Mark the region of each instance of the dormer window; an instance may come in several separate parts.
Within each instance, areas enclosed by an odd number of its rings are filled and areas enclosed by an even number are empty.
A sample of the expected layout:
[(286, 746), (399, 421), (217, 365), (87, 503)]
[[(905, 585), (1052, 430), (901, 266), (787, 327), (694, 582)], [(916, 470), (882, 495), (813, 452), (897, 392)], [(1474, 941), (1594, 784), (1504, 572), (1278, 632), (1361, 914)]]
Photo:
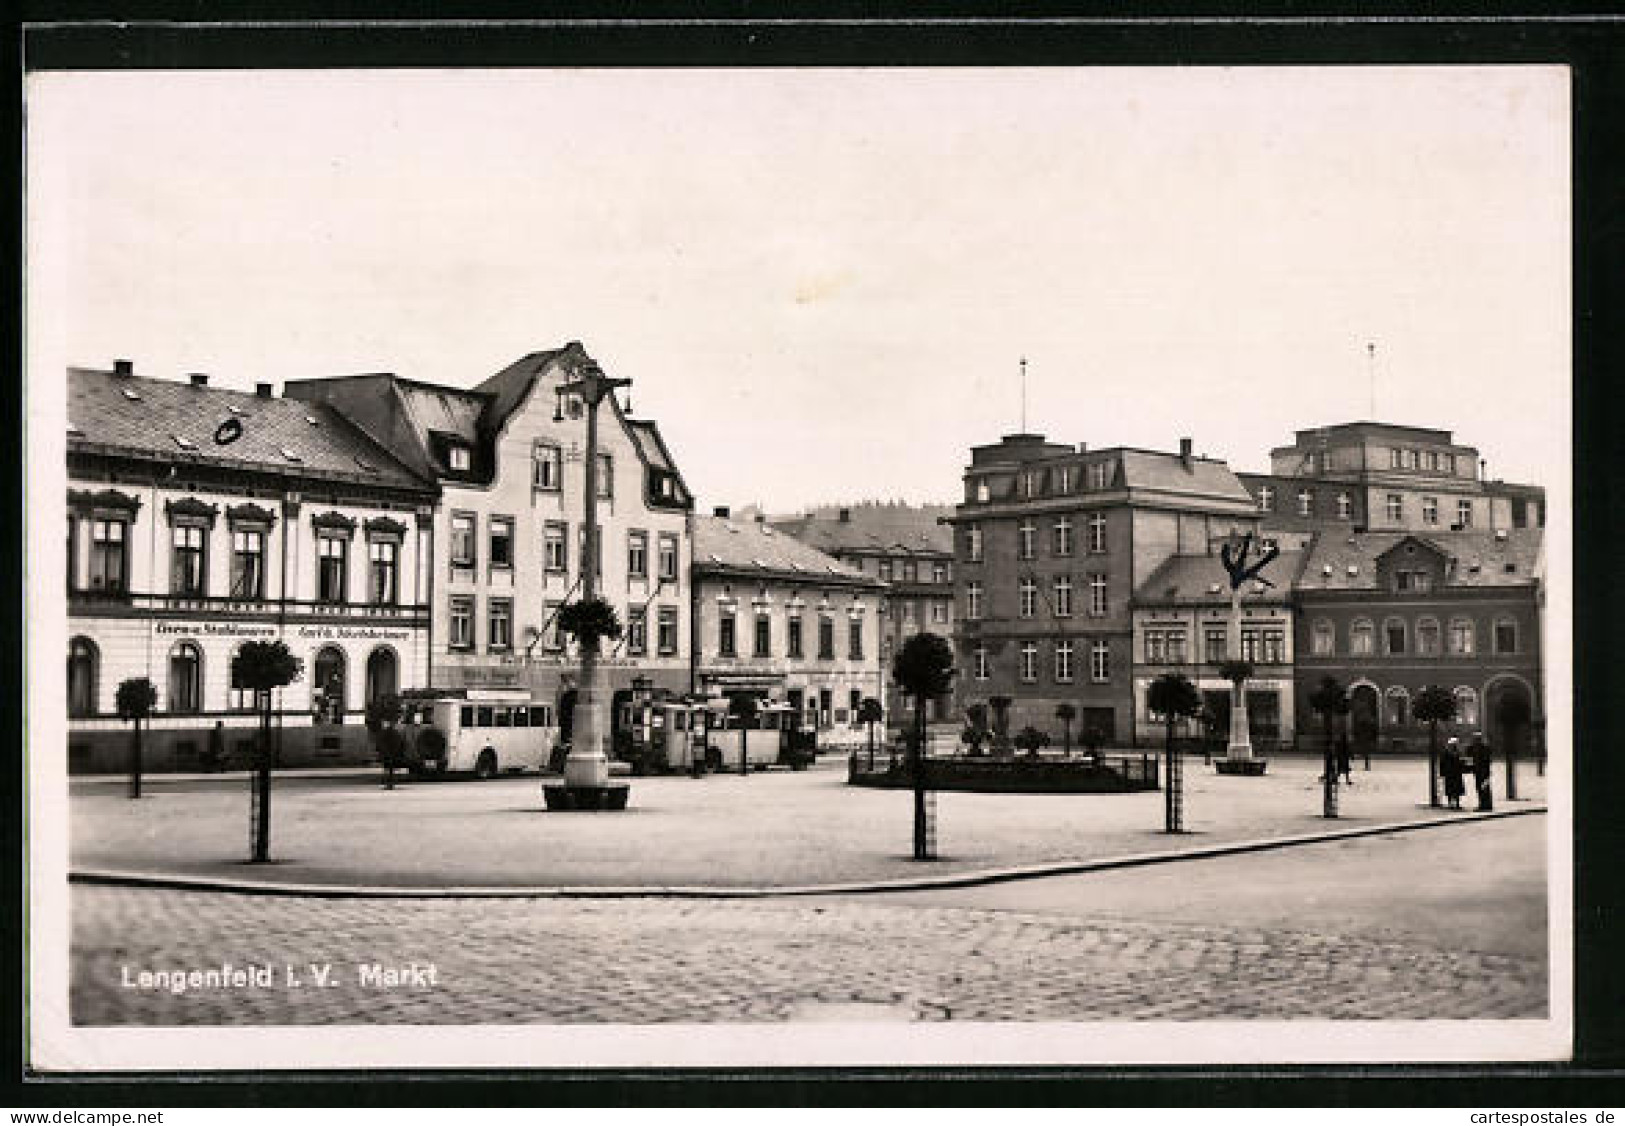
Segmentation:
[(469, 447), (460, 443), (454, 443), (448, 446), (448, 465), (451, 470), (458, 472), (466, 472), (470, 470), (471, 464), (471, 456)]

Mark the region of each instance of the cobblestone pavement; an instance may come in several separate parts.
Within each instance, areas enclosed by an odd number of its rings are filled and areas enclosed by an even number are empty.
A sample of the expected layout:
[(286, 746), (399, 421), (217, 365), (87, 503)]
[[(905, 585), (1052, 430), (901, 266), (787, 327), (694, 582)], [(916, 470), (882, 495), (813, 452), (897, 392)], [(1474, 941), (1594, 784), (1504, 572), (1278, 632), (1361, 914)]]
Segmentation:
[[(1034, 913), (832, 900), (327, 900), (76, 885), (72, 891), (73, 926), (71, 1012), (74, 1023), (165, 1025), (748, 1022), (822, 1018), (945, 1021), (1498, 1018), (1546, 1016), (1545, 960), (1370, 938), (1233, 927), (1060, 917)], [(274, 985), (173, 992), (125, 986), (143, 971), (203, 969), (223, 964), (270, 966)], [(423, 976), (394, 985), (361, 983), (364, 965), (417, 966)], [(317, 986), (311, 966), (330, 962), (336, 985)], [(287, 984), (289, 966), (302, 984)]]

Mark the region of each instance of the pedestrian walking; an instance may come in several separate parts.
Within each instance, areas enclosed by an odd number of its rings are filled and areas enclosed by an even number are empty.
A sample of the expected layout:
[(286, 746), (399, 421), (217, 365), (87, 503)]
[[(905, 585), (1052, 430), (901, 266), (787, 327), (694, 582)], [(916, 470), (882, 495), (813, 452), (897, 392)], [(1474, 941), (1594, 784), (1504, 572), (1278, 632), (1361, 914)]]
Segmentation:
[(1475, 780), (1479, 811), (1493, 811), (1493, 798), (1491, 788), (1491, 758), (1490, 751), (1481, 733), (1476, 733), (1469, 750), (1472, 774)]
[(1336, 743), (1336, 770), (1343, 778), (1347, 785), (1352, 786), (1351, 761), (1351, 752), (1349, 740), (1346, 734), (1339, 732)]
[(1461, 754), (1458, 738), (1449, 738), (1441, 755), (1440, 767), (1449, 809), (1461, 809), (1461, 799), (1464, 793), (1464, 774), (1466, 765)]

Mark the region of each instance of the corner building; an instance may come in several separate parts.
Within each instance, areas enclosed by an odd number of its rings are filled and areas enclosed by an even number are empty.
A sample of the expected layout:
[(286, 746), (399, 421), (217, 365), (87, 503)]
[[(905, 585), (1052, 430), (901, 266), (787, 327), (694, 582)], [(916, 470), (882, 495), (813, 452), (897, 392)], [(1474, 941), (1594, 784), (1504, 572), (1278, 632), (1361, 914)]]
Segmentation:
[(111, 371), (72, 367), (68, 372), (67, 679), (70, 771), (126, 769), (131, 725), (117, 718), (115, 699), (121, 681), (145, 676), (156, 688), (157, 706), (143, 745), (147, 769), (197, 769), (218, 723), (229, 755), (242, 763), (256, 741), (253, 694), (232, 681), (232, 660), (244, 641), (281, 639), (305, 663), (302, 679), (274, 694), (282, 766), (366, 761), (371, 755), (361, 713), (376, 695), (428, 684), (431, 528), (437, 489), (327, 406), (275, 398), (268, 383), (251, 393), (212, 388), (203, 374), (185, 383), (137, 376), (128, 361), (117, 361)]
[(1132, 744), (1139, 735), (1134, 686), (1134, 593), (1166, 559), (1177, 554), (1206, 555), (1217, 539), (1258, 526), (1257, 504), (1224, 462), (1192, 455), (1190, 439), (1182, 439), (1179, 454), (1121, 447), (1096, 450), (1045, 441), (1041, 435), (1017, 434), (974, 449), (964, 477), (965, 495), (952, 520), (955, 529), (956, 651), (961, 705), (1011, 696), (1010, 730), (1030, 724), (1053, 734), (1060, 730), (1054, 709), (1065, 701), (1078, 709), (1073, 732), (1098, 731), (1107, 743)]
[[(440, 488), (440, 502), (433, 515), (434, 595), (431, 619), (430, 680), (440, 690), (526, 689), (567, 726), (579, 664), (556, 627), (559, 609), (582, 595), (587, 405), (559, 389), (594, 363), (578, 342), (559, 349), (529, 354), (470, 390), (424, 383), (385, 374), (290, 382), (288, 395), (330, 405)], [(606, 645), (602, 667), (606, 687), (619, 699), (637, 689), (682, 693), (689, 687), (688, 490), (653, 421), (630, 418), (612, 393), (598, 407), (598, 586), (600, 597), (616, 607), (626, 631), (618, 644)]]

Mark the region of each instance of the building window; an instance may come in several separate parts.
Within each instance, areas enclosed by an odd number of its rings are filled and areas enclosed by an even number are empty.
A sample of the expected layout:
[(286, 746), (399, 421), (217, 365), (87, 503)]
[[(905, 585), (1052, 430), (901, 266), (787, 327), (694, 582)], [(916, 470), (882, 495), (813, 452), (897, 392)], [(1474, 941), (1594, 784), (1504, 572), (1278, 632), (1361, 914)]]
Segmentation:
[(488, 605), (488, 625), (487, 648), (491, 652), (508, 651), (512, 646), (512, 600), (492, 598)]
[(1104, 514), (1092, 514), (1087, 521), (1087, 550), (1091, 553), (1102, 553), (1106, 551), (1106, 519)]
[(1056, 520), (1053, 527), (1054, 537), (1054, 553), (1058, 556), (1070, 556), (1073, 551), (1073, 528), (1071, 520), (1065, 517), (1061, 517)]
[(1054, 659), (1054, 676), (1057, 683), (1067, 684), (1073, 682), (1073, 646), (1071, 642), (1065, 641), (1056, 643)]
[(396, 655), (392, 649), (381, 646), (374, 649), (369, 655), (365, 667), (364, 702), (370, 704), (383, 696), (397, 693), (398, 669)]
[(1274, 508), (1274, 489), (1269, 486), (1259, 486), (1257, 494), (1257, 506), (1261, 512), (1272, 512)]
[(1387, 692), (1386, 696), (1388, 707), (1388, 724), (1400, 728), (1409, 722), (1409, 701), (1408, 694), (1404, 688), (1399, 686), (1393, 686)]
[(1098, 641), (1091, 644), (1091, 680), (1096, 683), (1104, 683), (1109, 681), (1110, 675), (1109, 646), (1107, 642)]
[(1223, 626), (1209, 626), (1204, 628), (1204, 661), (1210, 664), (1216, 664), (1226, 660), (1228, 648), (1227, 628)]
[(932, 582), (936, 584), (945, 584), (948, 580), (948, 569), (945, 563), (938, 562), (932, 565)]
[(1267, 665), (1277, 665), (1285, 663), (1285, 634), (1283, 629), (1277, 628), (1264, 628), (1261, 632), (1262, 645), (1261, 662)]
[(849, 657), (853, 660), (862, 660), (864, 655), (863, 636), (863, 623), (861, 619), (855, 619), (849, 622)]
[(765, 614), (759, 614), (755, 617), (754, 628), (754, 643), (753, 656), (760, 658), (770, 657), (771, 653), (771, 627), (769, 617)]
[(1102, 461), (1091, 464), (1089, 468), (1090, 484), (1091, 489), (1099, 490), (1107, 488), (1110, 482), (1110, 462)]
[(977, 645), (973, 651), (973, 659), (972, 666), (974, 679), (978, 681), (985, 681), (989, 679), (989, 669), (988, 652), (985, 646)]
[(1434, 525), (1438, 524), (1438, 505), (1436, 497), (1424, 496), (1422, 502), (1422, 519), (1425, 524)]
[(1167, 630), (1167, 660), (1173, 664), (1184, 664), (1187, 660), (1186, 633), (1182, 630)]
[(1037, 594), (1035, 581), (1029, 577), (1025, 577), (1019, 580), (1019, 616), (1023, 618), (1031, 618), (1035, 616)]
[(1090, 615), (1097, 617), (1104, 616), (1108, 613), (1107, 580), (1106, 575), (1101, 573), (1092, 573), (1089, 577), (1090, 604), (1089, 611)]
[(558, 624), (563, 602), (555, 600), (546, 600), (544, 606), (543, 646), (550, 652), (561, 652), (565, 646), (565, 637)]
[(1456, 522), (1463, 530), (1473, 526), (1473, 509), (1471, 500), (1462, 499), (1457, 501), (1457, 518)]
[(647, 531), (633, 531), (628, 533), (628, 558), (627, 568), (629, 577), (637, 579), (646, 579), (648, 574), (647, 563)]
[(627, 616), (626, 645), (628, 656), (641, 656), (647, 654), (647, 606), (629, 606)]
[(1389, 520), (1395, 522), (1402, 520), (1403, 516), (1403, 498), (1400, 494), (1390, 493), (1386, 499), (1386, 512)]
[(1073, 468), (1069, 466), (1061, 466), (1056, 470), (1057, 478), (1057, 491), (1062, 494), (1071, 493), (1073, 486)]
[(886, 581), (891, 581), (893, 577), (893, 571), (892, 560), (883, 558), (878, 561), (878, 575), (881, 580)]
[(1304, 487), (1297, 492), (1298, 515), (1305, 517), (1311, 516), (1313, 508), (1313, 491)]
[(232, 557), (231, 598), (242, 600), (260, 600), (264, 598), (265, 567), (265, 532), (258, 529), (234, 529), (231, 533), (233, 553)]
[(988, 481), (984, 479), (976, 481), (975, 488), (975, 498), (978, 502), (987, 503), (990, 499), (990, 486)]
[(736, 657), (736, 619), (734, 613), (722, 613), (719, 618), (718, 654), (722, 657), (731, 658)]
[(1391, 656), (1405, 655), (1407, 649), (1407, 630), (1403, 621), (1398, 619), (1387, 619), (1384, 624), (1385, 654)]
[(1425, 617), (1419, 620), (1416, 626), (1416, 650), (1419, 655), (1428, 656), (1438, 656), (1440, 649), (1440, 640), (1439, 623), (1435, 618)]
[(917, 581), (918, 573), (916, 560), (904, 560), (902, 573), (903, 581), (913, 583)]
[(1019, 524), (1018, 535), (1018, 556), (1024, 560), (1032, 560), (1035, 554), (1036, 527), (1032, 520), (1024, 520)]
[(930, 603), (930, 614), (932, 624), (936, 625), (947, 624), (949, 620), (948, 603), (940, 600), (935, 600)]
[(1420, 592), (1425, 593), (1431, 589), (1431, 573), (1425, 570), (1396, 570), (1394, 574), (1394, 584), (1397, 592)]
[(342, 650), (329, 646), (319, 651), (315, 659), (312, 680), (312, 700), (313, 720), (317, 723), (342, 723), (346, 705), (347, 693), (345, 657)]
[(1449, 626), (1450, 655), (1472, 655), (1475, 651), (1475, 630), (1471, 619), (1457, 618), (1452, 620)]
[(347, 572), (348, 540), (335, 535), (323, 535), (318, 537), (319, 560), (318, 564), (318, 601), (334, 605), (343, 604), (347, 598)]
[(803, 627), (802, 618), (798, 615), (792, 615), (787, 618), (787, 657), (794, 659), (799, 659), (803, 657)]
[(1389, 450), (1390, 458), (1390, 468), (1395, 469), (1403, 468), (1403, 453), (1399, 448), (1394, 448)]
[(1072, 613), (1072, 584), (1070, 576), (1063, 575), (1055, 578), (1054, 583), (1054, 612), (1057, 617), (1070, 617)]
[(476, 533), (476, 517), (470, 513), (452, 513), (450, 521), (451, 538), (450, 547), (450, 565), (455, 568), (474, 568), (476, 559), (475, 537)]
[(1479, 721), (1478, 712), (1478, 699), (1476, 693), (1471, 687), (1459, 686), (1454, 691), (1457, 707), (1457, 721), (1461, 724), (1468, 727), (1476, 727)]
[(173, 714), (193, 714), (202, 710), (202, 656), (198, 646), (189, 642), (183, 642), (176, 645), (171, 651), (169, 662), (168, 711)]
[(459, 443), (450, 443), (448, 447), (448, 464), (450, 469), (457, 472), (468, 472), (471, 466), (471, 458), (469, 446)]
[(1372, 623), (1365, 619), (1358, 619), (1351, 624), (1350, 631), (1350, 651), (1353, 656), (1369, 656), (1374, 655), (1374, 628)]
[(982, 601), (983, 591), (981, 582), (973, 580), (968, 582), (966, 586), (966, 619), (972, 621), (979, 621), (982, 617)]
[(1145, 634), (1145, 659), (1148, 664), (1161, 664), (1167, 661), (1166, 645), (1166, 633), (1161, 630), (1148, 630)]
[(492, 516), (490, 520), (489, 545), (489, 566), (494, 569), (511, 569), (514, 563), (513, 550), (514, 520), (510, 517), (504, 516)]
[(1332, 656), (1335, 651), (1335, 628), (1331, 621), (1324, 619), (1319, 619), (1314, 623), (1312, 631), (1312, 655), (1319, 657)]
[(832, 660), (834, 656), (834, 623), (832, 618), (827, 616), (821, 616), (819, 620), (818, 659)]
[(568, 571), (567, 523), (548, 521), (544, 527), (544, 567), (547, 572), (562, 573)]
[(1419, 469), (1421, 463), (1420, 452), (1414, 449), (1405, 450), (1406, 464), (1407, 468), (1412, 469)]
[(597, 498), (602, 499), (612, 499), (614, 494), (614, 468), (612, 455), (600, 452), (597, 456)]
[(1241, 659), (1250, 663), (1259, 663), (1258, 646), (1258, 630), (1248, 627), (1241, 630)]
[(1517, 653), (1517, 627), (1514, 620), (1507, 618), (1500, 618), (1495, 621), (1493, 632), (1495, 654), (1500, 655), (1508, 655)]
[(1020, 679), (1024, 682), (1030, 683), (1036, 681), (1038, 676), (1037, 663), (1037, 644), (1030, 642), (1022, 644), (1020, 652)]
[(473, 627), (474, 599), (470, 596), (457, 595), (450, 598), (450, 605), (448, 647), (455, 650), (465, 650), (472, 649), (474, 644)]
[(172, 593), (179, 596), (202, 597), (205, 593), (205, 544), (206, 530), (202, 526), (190, 524), (175, 525), (172, 530), (173, 556)]
[(966, 539), (966, 551), (968, 562), (980, 562), (983, 558), (983, 537), (982, 530), (979, 524), (971, 524), (966, 527), (965, 535)]
[(128, 525), (126, 521), (110, 519), (94, 519), (92, 525), (89, 588), (109, 592), (121, 592), (126, 589), (126, 542)]
[(70, 717), (87, 717), (97, 713), (97, 692), (98, 650), (91, 641), (83, 637), (76, 637), (71, 641), (67, 667), (67, 683), (68, 713)]
[(660, 580), (676, 583), (678, 576), (678, 539), (676, 535), (665, 533), (659, 535), (658, 544), (659, 558), (658, 563)]
[(562, 486), (562, 461), (560, 447), (551, 443), (537, 442), (533, 448), (533, 487), (538, 490), (559, 491)]
[(369, 541), (369, 596), (371, 604), (384, 606), (397, 604), (398, 599), (398, 558), (399, 544), (392, 540), (374, 539)]
[(673, 607), (660, 607), (658, 614), (658, 647), (660, 655), (665, 656), (675, 655), (678, 650), (678, 631), (677, 627), (678, 611)]
[(1337, 515), (1339, 519), (1346, 520), (1351, 519), (1352, 513), (1352, 502), (1350, 494), (1346, 492), (1342, 492), (1338, 494), (1336, 503), (1337, 507)]

